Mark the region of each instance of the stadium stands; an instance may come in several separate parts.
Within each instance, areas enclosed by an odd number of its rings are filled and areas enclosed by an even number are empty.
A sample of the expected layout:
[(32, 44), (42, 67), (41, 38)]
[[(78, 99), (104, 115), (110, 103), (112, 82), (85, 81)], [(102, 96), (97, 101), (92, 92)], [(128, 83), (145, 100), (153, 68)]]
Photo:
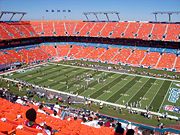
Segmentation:
[[(72, 21), (57, 21), (48, 20), (50, 21), (42, 20), (44, 21), (16, 22), (0, 22), (0, 40), (8, 40), (22, 38), (27, 38), (41, 36), (82, 36), (100, 37), (119, 38), (123, 38), (149, 40), (169, 41), (173, 41), (178, 42), (179, 40), (180, 30), (179, 32), (180, 25), (178, 24), (159, 23), (141, 22), (94, 22)], [(16, 62), (20, 62), (31, 63), (35, 61), (41, 61), (49, 59), (56, 56), (61, 57), (69, 57), (77, 59), (85, 58), (91, 60), (98, 61), (100, 60), (105, 62), (129, 64), (135, 66), (140, 66), (151, 67), (159, 69), (168, 69), (170, 70), (178, 68), (179, 57), (179, 53), (177, 49), (160, 48), (155, 48), (124, 46), (120, 46), (121, 50), (115, 49), (104, 49), (109, 47), (106, 45), (97, 45), (97, 44), (92, 47), (75, 47), (74, 45), (70, 49), (70, 45), (57, 45), (51, 46), (42, 46), (32, 49), (28, 50), (26, 49), (17, 51), (11, 50), (1, 54), (0, 63), (3, 64), (8, 64)], [(82, 46), (86, 46), (83, 43)], [(149, 53), (154, 52), (156, 53)]]
[(64, 45), (58, 44), (50, 45), (51, 43), (47, 44), (43, 44), (39, 46), (28, 48), (24, 47), (24, 48), (18, 50), (12, 49), (7, 50), (3, 50), (0, 55), (0, 63), (1, 65), (6, 64), (17, 63), (15, 62), (30, 63), (37, 62), (46, 61), (53, 58), (57, 58), (59, 57), (65, 59), (63, 58), (78, 59), (87, 59), (91, 61), (98, 61), (111, 63), (118, 64), (118, 63), (131, 65), (140, 67), (141, 66), (148, 68), (172, 70), (174, 71), (174, 69), (178, 71), (179, 71), (179, 60), (178, 51), (175, 49), (164, 49), (136, 47), (132, 48), (131, 47), (121, 46), (121, 48), (116, 48), (112, 47), (106, 48), (108, 46), (103, 46), (103, 45), (96, 47), (95, 45), (91, 46), (85, 45), (87, 44), (78, 45), (74, 44), (70, 45), (62, 44)]
[(0, 28), (1, 32), (0, 37), (1, 40), (5, 40), (17, 38), (25, 38), (37, 36), (88, 36), (95, 37), (100, 36), (98, 37), (120, 38), (127, 38), (147, 40), (171, 41), (173, 41), (178, 42), (180, 33), (179, 28), (180, 28), (180, 24), (171, 24), (143, 22), (93, 22), (71, 21), (54, 21), (48, 20), (50, 21), (46, 21), (41, 21), (19, 22), (10, 22), (6, 23), (2, 22), (0, 24)]
[[(0, 105), (1, 103), (0, 111), (1, 113), (0, 118), (3, 118), (4, 121), (0, 120), (0, 133), (3, 134), (7, 134), (14, 133), (17, 135), (36, 135), (39, 133), (43, 133), (43, 130), (32, 128), (25, 125), (26, 118), (25, 113), (28, 109), (33, 108), (38, 111), (38, 107), (34, 105), (30, 104), (29, 103), (29, 107), (27, 106), (23, 106), (19, 104), (15, 103), (15, 104), (8, 101), (4, 99), (0, 98)], [(36, 121), (37, 123), (46, 122), (46, 124), (51, 126), (54, 129), (61, 132), (56, 132), (55, 135), (85, 135), (83, 134), (92, 135), (103, 135), (101, 134), (108, 135), (114, 135), (114, 131), (113, 128), (106, 127), (96, 128), (84, 125), (85, 124), (81, 124), (81, 120), (76, 120), (76, 121), (72, 119), (69, 122), (67, 119), (63, 120), (58, 119), (53, 117), (52, 116), (40, 113), (37, 113), (37, 117)], [(52, 114), (53, 112), (52, 110), (45, 108), (44, 108), (48, 113)], [(18, 118), (17, 117), (18, 115), (22, 117)]]

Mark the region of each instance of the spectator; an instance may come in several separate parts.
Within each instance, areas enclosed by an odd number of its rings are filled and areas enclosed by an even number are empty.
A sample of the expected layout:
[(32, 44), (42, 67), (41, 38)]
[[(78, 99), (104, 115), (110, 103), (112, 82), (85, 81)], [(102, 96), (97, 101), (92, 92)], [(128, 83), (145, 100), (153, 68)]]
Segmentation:
[(135, 133), (133, 129), (128, 129), (126, 133), (126, 135), (134, 135), (134, 133)]
[(16, 101), (16, 103), (23, 105), (26, 103), (21, 99), (21, 97), (19, 95)]
[(38, 129), (42, 129), (44, 128), (35, 122), (37, 113), (36, 112), (32, 107), (31, 109), (27, 110), (26, 113), (26, 118), (28, 119), (25, 123), (26, 126)]
[(58, 113), (60, 108), (59, 104), (58, 103), (57, 101), (56, 104), (55, 104), (53, 109)]
[(57, 118), (61, 118), (57, 115), (57, 111), (55, 109), (53, 114), (51, 114), (51, 116)]
[(38, 107), (40, 108), (36, 111), (40, 113), (46, 114), (46, 113), (43, 109), (43, 105), (42, 104)]
[(116, 134), (114, 135), (123, 135), (124, 131), (124, 129), (122, 127), (121, 122), (120, 124), (118, 121), (117, 126), (115, 130), (115, 132)]
[(106, 127), (110, 127), (111, 125), (111, 123), (109, 119), (104, 123), (105, 128)]
[(41, 130), (45, 131), (44, 132), (44, 134), (50, 135), (54, 134), (52, 132), (52, 128), (49, 126), (48, 126), (45, 124), (44, 123), (40, 125), (35, 122), (37, 114), (35, 110), (32, 108), (26, 111), (26, 115), (27, 121), (25, 121), (25, 125), (29, 127)]

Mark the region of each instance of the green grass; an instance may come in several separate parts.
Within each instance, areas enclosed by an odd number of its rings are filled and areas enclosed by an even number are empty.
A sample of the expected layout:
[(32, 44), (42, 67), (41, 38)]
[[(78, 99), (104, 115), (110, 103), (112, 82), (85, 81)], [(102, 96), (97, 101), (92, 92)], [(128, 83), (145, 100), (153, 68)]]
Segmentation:
[[(138, 76), (124, 74), (120, 74), (94, 70), (86, 69), (79, 67), (73, 67), (69, 65), (61, 65), (51, 64), (48, 66), (41, 66), (39, 68), (21, 73), (16, 72), (8, 78), (17, 78), (37, 85), (42, 86), (48, 87), (53, 89), (65, 92), (70, 92), (75, 94), (78, 93), (79, 95), (101, 100), (113, 103), (126, 105), (127, 104), (141, 102), (141, 106), (138, 107), (142, 109), (149, 106), (151, 110), (156, 112), (160, 111), (163, 112), (167, 112), (162, 109), (163, 106), (168, 104), (167, 97), (167, 92), (170, 87), (174, 87), (174, 85), (170, 86), (172, 81), (162, 80), (158, 80), (154, 78), (149, 78)], [(86, 79), (88, 79), (87, 74), (91, 74), (92, 78), (87, 85)], [(176, 116), (180, 116), (179, 114), (175, 113), (170, 113)], [(177, 104), (172, 104), (176, 106), (180, 104), (178, 101)], [(68, 60), (66, 64), (71, 64)], [(86, 65), (91, 62), (85, 62)], [(76, 78), (79, 77), (79, 79)]]

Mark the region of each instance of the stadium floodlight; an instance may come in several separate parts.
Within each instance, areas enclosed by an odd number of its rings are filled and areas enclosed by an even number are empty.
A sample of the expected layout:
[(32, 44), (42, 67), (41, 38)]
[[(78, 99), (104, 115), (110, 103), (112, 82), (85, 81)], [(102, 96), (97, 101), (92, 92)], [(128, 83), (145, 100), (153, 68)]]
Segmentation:
[(112, 14), (116, 14), (119, 22), (120, 20), (119, 14), (121, 13), (114, 11), (110, 11), (108, 12), (83, 12), (83, 16), (84, 14), (86, 18), (88, 20), (86, 21), (91, 21), (93, 20), (89, 20), (88, 15), (92, 15), (91, 14), (95, 16), (97, 21), (101, 21), (103, 20), (99, 20), (98, 15), (102, 15), (102, 14), (106, 16), (107, 20), (107, 21), (111, 21), (110, 20), (108, 15)]
[(167, 14), (169, 19), (168, 19), (170, 23), (171, 21), (171, 15), (175, 14), (179, 15), (177, 14), (180, 14), (180, 11), (167, 11), (165, 12), (159, 11), (155, 12), (153, 12), (151, 13), (155, 15), (155, 20), (157, 23), (157, 15), (160, 14), (160, 15)]
[(21, 21), (24, 16), (25, 15), (28, 13), (24, 12), (17, 12), (5, 11), (1, 11), (0, 14), (0, 21), (1, 19), (3, 16), (3, 15), (8, 14), (12, 14), (12, 15), (9, 20), (10, 22), (16, 14), (18, 14), (22, 15), (18, 21)]

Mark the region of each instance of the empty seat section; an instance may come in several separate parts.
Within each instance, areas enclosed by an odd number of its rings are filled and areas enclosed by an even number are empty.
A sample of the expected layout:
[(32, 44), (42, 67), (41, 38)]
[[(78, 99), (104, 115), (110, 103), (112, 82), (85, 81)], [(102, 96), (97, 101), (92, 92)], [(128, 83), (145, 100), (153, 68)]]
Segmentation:
[(9, 33), (3, 26), (3, 23), (0, 23), (0, 33), (1, 31), (0, 35), (0, 39), (3, 40), (13, 39), (15, 37)]
[(137, 36), (135, 36), (137, 33), (141, 23), (135, 22), (130, 22), (130, 23), (124, 34), (124, 37), (122, 38), (134, 38)]
[(69, 50), (70, 52), (70, 45), (57, 45), (58, 56), (61, 57), (69, 56), (68, 55)]
[(22, 38), (22, 36), (20, 34), (18, 29), (12, 25), (11, 24), (13, 23), (3, 23), (2, 27), (7, 30), (10, 34), (11, 36), (11, 33), (14, 37), (15, 38)]
[(76, 25), (76, 21), (68, 21), (66, 22), (65, 23), (65, 29), (67, 33), (69, 36), (73, 36), (75, 27)]
[(164, 33), (165, 35), (165, 29), (166, 31), (167, 24), (155, 24), (153, 30), (152, 29), (152, 34), (151, 39), (154, 40), (162, 40), (163, 38)]
[(86, 56), (90, 54), (91, 52), (95, 50), (95, 48), (93, 47), (83, 47), (80, 52), (75, 55), (74, 57), (77, 59), (81, 59), (86, 58)]
[(48, 59), (49, 58), (48, 54), (44, 52), (45, 51), (38, 47), (34, 48), (32, 48), (27, 50), (25, 49), (19, 50), (19, 52), (22, 56), (22, 62), (27, 63), (27, 64), (39, 61), (43, 61)]
[(180, 34), (180, 24), (168, 24), (167, 34), (166, 35), (165, 40), (168, 41), (176, 41), (180, 40), (179, 38)]
[(108, 37), (112, 35), (113, 33), (113, 29), (114, 31), (116, 24), (117, 26), (117, 22), (108, 22), (105, 27), (101, 32), (101, 36), (104, 37)]
[(126, 59), (132, 54), (132, 50), (130, 49), (122, 49), (116, 54), (118, 55), (115, 55), (114, 59), (113, 57), (111, 61), (116, 64), (120, 62), (125, 64), (126, 63)]
[(55, 34), (53, 35), (58, 36), (65, 36), (66, 34), (65, 33), (64, 22), (62, 21), (54, 21), (54, 24)]
[(79, 50), (80, 52), (83, 47), (81, 46), (73, 45), (68, 55), (68, 57), (74, 58), (74, 57), (78, 52), (79, 54)]
[(104, 62), (111, 62), (111, 59), (117, 54), (119, 49), (117, 48), (108, 48), (110, 49), (106, 50), (106, 52), (102, 55), (101, 56), (99, 59)]
[(101, 31), (105, 26), (106, 23), (102, 22), (96, 22), (95, 25), (91, 30), (89, 36), (94, 37), (95, 37), (99, 36)]
[(54, 34), (53, 22), (54, 23), (53, 21), (42, 21), (43, 26), (42, 24), (43, 28), (43, 30), (44, 34), (42, 35), (47, 36), (53, 36)]
[(180, 56), (178, 56), (176, 62), (175, 67), (177, 72), (180, 72)]
[(89, 35), (90, 30), (92, 29), (95, 24), (96, 23), (91, 22), (87, 22), (89, 23), (86, 23), (84, 27), (82, 28), (80, 32), (80, 36), (85, 36)]
[(35, 31), (31, 25), (31, 23), (26, 21), (23, 25), (24, 28), (27, 29), (27, 30), (30, 34), (31, 37), (38, 37), (38, 35)]
[(43, 25), (41, 21), (31, 21), (30, 23), (32, 27), (37, 34), (41, 36), (42, 33), (43, 35), (43, 26), (41, 25)]
[(81, 31), (86, 24), (86, 22), (77, 22), (75, 26), (74, 32), (73, 35), (75, 36), (79, 36)]
[(165, 68), (170, 69), (172, 69), (175, 61), (176, 55), (175, 54), (167, 53), (163, 53), (161, 58), (157, 66), (157, 68), (161, 69)]
[(21, 62), (21, 55), (14, 50), (7, 50), (8, 55), (15, 60), (13, 61), (15, 62)]
[(16, 23), (12, 23), (11, 25), (15, 27), (19, 32), (21, 36), (26, 38), (31, 37), (31, 35), (28, 30), (28, 29), (23, 26), (27, 23), (25, 22), (18, 22)]
[(131, 56), (126, 60), (126, 63), (131, 65), (138, 66), (139, 66), (140, 63), (145, 56), (146, 52), (145, 50), (134, 50), (132, 54), (133, 55), (129, 55)]
[(88, 59), (95, 60), (99, 60), (99, 57), (107, 50), (104, 48), (95, 48), (93, 52), (92, 50), (90, 54), (89, 52), (89, 56), (88, 54), (86, 58)]
[(55, 46), (49, 45), (44, 45), (40, 46), (41, 49), (45, 51), (48, 55), (53, 57), (57, 56), (57, 52)]
[(119, 22), (118, 24), (113, 31), (113, 33), (111, 37), (114, 38), (120, 38), (123, 32), (124, 32), (128, 25), (128, 22)]
[(154, 68), (157, 63), (160, 56), (160, 53), (156, 52), (148, 52), (145, 57), (141, 64), (142, 65), (146, 67), (150, 67), (149, 66), (153, 68), (153, 66)]
[(141, 28), (140, 26), (139, 30), (137, 34), (137, 38), (145, 40), (148, 40), (149, 36), (150, 33), (151, 35), (151, 31), (153, 27), (153, 24), (151, 23), (142, 23)]

